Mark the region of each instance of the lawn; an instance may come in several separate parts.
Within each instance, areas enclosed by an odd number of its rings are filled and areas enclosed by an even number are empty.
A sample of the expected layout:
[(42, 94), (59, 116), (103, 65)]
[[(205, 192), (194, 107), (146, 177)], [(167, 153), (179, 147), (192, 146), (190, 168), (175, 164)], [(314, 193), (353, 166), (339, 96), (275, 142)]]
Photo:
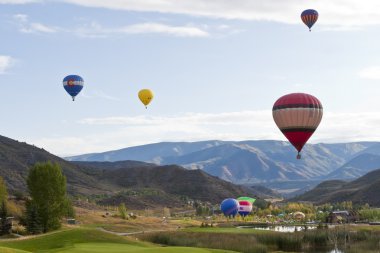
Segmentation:
[(121, 244), (96, 243), (85, 243), (83, 244), (75, 244), (74, 247), (60, 251), (54, 251), (61, 253), (98, 253), (102, 252), (113, 253), (120, 253), (124, 252), (133, 253), (179, 253), (177, 252), (184, 253), (221, 253), (234, 252), (232, 251), (219, 250), (207, 249), (196, 248), (184, 247), (145, 247)]
[(177, 252), (212, 253), (233, 252), (231, 251), (195, 248), (181, 247), (162, 247), (148, 243), (141, 242), (107, 233), (94, 229), (82, 229), (73, 229), (63, 230), (44, 235), (23, 239), (17, 239), (0, 241), (0, 253), (17, 253), (38, 252), (87, 253), (93, 252), (94, 253), (103, 252), (112, 253), (127, 252), (134, 253), (132, 252), (144, 253), (146, 252), (171, 253)]

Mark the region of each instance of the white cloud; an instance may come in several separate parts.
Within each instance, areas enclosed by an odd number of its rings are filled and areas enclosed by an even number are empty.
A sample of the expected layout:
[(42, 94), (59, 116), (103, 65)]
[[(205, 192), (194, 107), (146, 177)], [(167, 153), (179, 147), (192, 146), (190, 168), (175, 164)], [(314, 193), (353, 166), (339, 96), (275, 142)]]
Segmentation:
[(304, 0), (283, 0), (279, 1), (257, 0), (188, 0), (184, 1), (172, 0), (103, 0), (61, 0), (61, 1), (82, 6), (134, 11), (155, 12), (181, 14), (216, 18), (250, 20), (274, 21), (291, 24), (295, 24), (300, 22), (299, 16), (303, 9), (314, 8), (320, 13), (320, 17), (319, 24), (328, 25), (352, 26), (380, 24), (380, 6), (380, 2), (376, 0), (365, 0), (361, 1), (355, 0), (314, 0), (312, 3)]
[(58, 31), (59, 29), (55, 27), (49, 26), (39, 23), (33, 22), (29, 22), (29, 18), (28, 15), (22, 14), (17, 14), (13, 16), (13, 18), (19, 27), (19, 31), (23, 33), (54, 33)]
[(327, 113), (325, 114), (320, 126), (317, 131), (315, 137), (312, 137), (315, 142), (337, 142), (360, 141), (380, 141), (380, 132), (378, 131), (378, 127), (380, 124), (380, 113), (374, 112), (363, 112), (361, 113)]
[(371, 67), (370, 67), (363, 69), (359, 72), (359, 76), (362, 78), (367, 79), (380, 80), (380, 66), (373, 66)]
[(105, 27), (95, 22), (83, 25), (78, 28), (68, 29), (46, 25), (41, 23), (34, 22), (30, 22), (28, 15), (22, 14), (13, 15), (13, 19), (17, 24), (21, 33), (43, 33), (70, 32), (75, 31), (77, 36), (89, 38), (105, 38), (114, 35), (137, 34), (164, 34), (179, 37), (208, 37), (209, 33), (206, 31), (193, 25), (180, 26), (176, 26), (158, 23), (141, 23), (118, 27), (111, 28)]
[[(88, 7), (144, 12), (154, 12), (174, 14), (181, 14), (214, 18), (245, 20), (270, 21), (292, 24), (300, 24), (300, 14), (304, 9), (313, 8), (319, 11), (320, 17), (317, 24), (328, 27), (321, 30), (340, 30), (355, 29), (359, 26), (368, 25), (380, 25), (380, 1), (376, 0), (315, 0), (311, 2), (302, 0), (215, 0), (188, 0), (184, 1), (172, 0), (71, 0), (58, 0), (56, 1)], [(49, 2), (46, 0), (0, 0), (0, 4), (21, 4), (39, 2)]]
[(34, 3), (41, 2), (41, 0), (0, 0), (0, 4), (21, 4)]
[(12, 16), (14, 17), (13, 18), (18, 21), (21, 22), (27, 22), (28, 20), (28, 15), (24, 14), (16, 14)]
[(0, 55), (0, 74), (4, 74), (7, 70), (13, 66), (15, 61), (12, 57), (8, 56), (6, 56)]
[(77, 29), (77, 35), (84, 37), (90, 37), (94, 38), (103, 37), (107, 37), (110, 35), (135, 34), (164, 34), (179, 37), (209, 37), (209, 33), (195, 26), (174, 26), (158, 23), (145, 23), (135, 24), (127, 26), (114, 28), (106, 28), (95, 22), (94, 22), (89, 25), (82, 26), (81, 28)]
[[(81, 135), (66, 136), (37, 139), (30, 141), (42, 147), (56, 154), (65, 155), (81, 154), (92, 152), (99, 152), (132, 146), (163, 141), (195, 141), (215, 139), (224, 140), (245, 140), (264, 139), (286, 140), (273, 121), (271, 110), (263, 111), (250, 111), (210, 114), (198, 113), (189, 113), (171, 116), (146, 116), (124, 117), (86, 118), (73, 124), (77, 130), (91, 128), (94, 132)], [(380, 141), (380, 133), (378, 129), (380, 122), (380, 113), (325, 113), (321, 124), (311, 139), (310, 143), (327, 142), (374, 141)]]

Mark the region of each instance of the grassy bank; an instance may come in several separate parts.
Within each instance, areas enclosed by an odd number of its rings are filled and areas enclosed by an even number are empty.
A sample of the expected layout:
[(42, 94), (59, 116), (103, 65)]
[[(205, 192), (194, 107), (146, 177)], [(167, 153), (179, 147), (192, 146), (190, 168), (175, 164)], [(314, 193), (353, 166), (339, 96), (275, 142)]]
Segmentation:
[(176, 252), (191, 253), (226, 253), (232, 251), (222, 250), (217, 250), (197, 248), (169, 247), (163, 247), (133, 240), (128, 238), (122, 237), (107, 233), (94, 229), (85, 229), (73, 229), (60, 231), (44, 235), (22, 239), (16, 239), (4, 241), (0, 241), (0, 252), (7, 253), (47, 252), (78, 253), (86, 253), (90, 252), (95, 253), (101, 252), (114, 253), (126, 252), (133, 253), (151, 253), (155, 252), (160, 253), (172, 253)]

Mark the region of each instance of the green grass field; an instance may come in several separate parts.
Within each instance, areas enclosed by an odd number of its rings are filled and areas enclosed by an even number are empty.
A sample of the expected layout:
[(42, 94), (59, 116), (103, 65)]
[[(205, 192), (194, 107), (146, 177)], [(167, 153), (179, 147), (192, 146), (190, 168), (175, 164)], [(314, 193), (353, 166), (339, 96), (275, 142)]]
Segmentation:
[(127, 252), (134, 253), (151, 253), (155, 252), (162, 253), (173, 253), (177, 252), (190, 253), (214, 253), (233, 252), (231, 251), (207, 249), (184, 247), (163, 247), (156, 245), (135, 241), (134, 240), (118, 236), (93, 229), (73, 229), (69, 230), (64, 230), (48, 234), (20, 240), (12, 240), (0, 241), (0, 253), (11, 253), (44, 252), (81, 253), (96, 253), (100, 252), (115, 253)]

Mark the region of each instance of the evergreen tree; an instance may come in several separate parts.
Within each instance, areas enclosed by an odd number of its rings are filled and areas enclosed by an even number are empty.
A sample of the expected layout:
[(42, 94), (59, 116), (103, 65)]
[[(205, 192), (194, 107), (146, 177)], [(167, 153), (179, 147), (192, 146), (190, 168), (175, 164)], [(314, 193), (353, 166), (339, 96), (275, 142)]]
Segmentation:
[(34, 205), (32, 201), (28, 201), (26, 204), (26, 223), (27, 231), (31, 234), (38, 234), (42, 232), (42, 228), (40, 218), (39, 216), (37, 207)]
[(40, 223), (43, 233), (60, 228), (61, 225), (60, 220), (67, 212), (66, 180), (66, 177), (62, 174), (62, 170), (58, 164), (52, 164), (50, 161), (45, 163), (37, 163), (30, 171), (27, 180), (27, 184), (30, 195), (32, 199), (27, 212), (30, 219), (39, 218), (36, 220), (28, 224)]
[(126, 207), (124, 203), (121, 203), (118, 208), (119, 214), (122, 219), (126, 219), (127, 217), (127, 211)]
[(0, 200), (1, 204), (4, 200), (6, 201), (8, 197), (8, 194), (5, 182), (3, 178), (1, 176), (0, 178)]
[(8, 211), (6, 201), (7, 200), (3, 200), (1, 205), (0, 214), (0, 220), (1, 218), (0, 227), (0, 234), (3, 235), (10, 234), (12, 228), (12, 224), (7, 219), (8, 215)]

